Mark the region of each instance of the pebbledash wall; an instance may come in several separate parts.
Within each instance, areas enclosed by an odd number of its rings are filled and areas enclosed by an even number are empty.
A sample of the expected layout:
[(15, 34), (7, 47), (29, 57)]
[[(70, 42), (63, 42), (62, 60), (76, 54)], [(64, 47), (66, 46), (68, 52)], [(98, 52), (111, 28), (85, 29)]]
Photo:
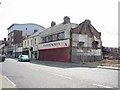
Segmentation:
[(51, 27), (46, 29), (39, 33), (39, 40), (38, 49), (39, 53), (38, 58), (40, 60), (47, 60), (69, 62), (83, 62), (92, 61), (101, 60), (102, 58), (102, 53), (101, 49), (102, 45), (101, 37), (101, 33), (96, 30), (91, 24), (90, 20), (86, 20), (80, 24), (75, 24), (70, 22), (70, 18), (68, 17), (64, 17), (64, 22), (60, 24), (56, 25), (54, 22), (54, 24), (50, 24), (52, 25)]

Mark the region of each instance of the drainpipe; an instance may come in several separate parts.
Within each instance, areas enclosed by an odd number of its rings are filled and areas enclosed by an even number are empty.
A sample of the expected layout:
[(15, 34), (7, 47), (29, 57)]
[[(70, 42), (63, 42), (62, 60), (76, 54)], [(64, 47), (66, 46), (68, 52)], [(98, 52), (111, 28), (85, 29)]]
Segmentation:
[(70, 56), (69, 62), (72, 62), (72, 31), (73, 29), (71, 27), (70, 34), (70, 47), (69, 51), (70, 49), (69, 54), (69, 58)]

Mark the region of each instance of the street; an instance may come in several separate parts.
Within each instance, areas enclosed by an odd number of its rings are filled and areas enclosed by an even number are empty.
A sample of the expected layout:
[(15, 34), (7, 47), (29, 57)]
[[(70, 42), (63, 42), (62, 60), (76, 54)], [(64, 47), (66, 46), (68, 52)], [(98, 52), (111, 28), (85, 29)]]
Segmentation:
[[(0, 66), (2, 69), (0, 74), (2, 78), (2, 85), (0, 85), (3, 88), (118, 88), (118, 71), (116, 70), (105, 69), (99, 68), (93, 68), (76, 66), (69, 63), (56, 62), (44, 61), (37, 61), (37, 60), (29, 62), (18, 62), (17, 59), (14, 59), (6, 58), (6, 60), (4, 63), (0, 62)], [(8, 83), (3, 83), (6, 81)]]

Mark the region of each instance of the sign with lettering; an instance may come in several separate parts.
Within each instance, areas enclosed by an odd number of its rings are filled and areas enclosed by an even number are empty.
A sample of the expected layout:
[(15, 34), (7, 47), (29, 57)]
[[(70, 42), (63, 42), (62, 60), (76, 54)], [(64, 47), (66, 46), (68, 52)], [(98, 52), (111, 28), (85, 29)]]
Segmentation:
[(52, 42), (41, 44), (38, 45), (38, 48), (41, 49), (49, 49), (56, 48), (69, 47), (70, 43), (69, 44), (69, 39), (65, 40)]

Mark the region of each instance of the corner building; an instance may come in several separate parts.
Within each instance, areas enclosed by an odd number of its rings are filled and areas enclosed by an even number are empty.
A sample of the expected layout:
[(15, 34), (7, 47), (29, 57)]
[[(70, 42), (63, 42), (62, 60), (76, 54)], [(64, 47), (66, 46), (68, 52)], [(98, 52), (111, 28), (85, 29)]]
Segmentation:
[(80, 24), (75, 24), (70, 22), (70, 18), (66, 16), (64, 19), (63, 23), (56, 25), (56, 23), (54, 22), (51, 23), (51, 27), (46, 29), (39, 33), (40, 40), (39, 40), (40, 42), (38, 46), (39, 56), (38, 55), (39, 60), (57, 61), (70, 62), (77, 62), (92, 61), (101, 60), (102, 58), (102, 53), (101, 49), (102, 45), (101, 37), (101, 33), (96, 30), (91, 24), (90, 20), (86, 20)]

